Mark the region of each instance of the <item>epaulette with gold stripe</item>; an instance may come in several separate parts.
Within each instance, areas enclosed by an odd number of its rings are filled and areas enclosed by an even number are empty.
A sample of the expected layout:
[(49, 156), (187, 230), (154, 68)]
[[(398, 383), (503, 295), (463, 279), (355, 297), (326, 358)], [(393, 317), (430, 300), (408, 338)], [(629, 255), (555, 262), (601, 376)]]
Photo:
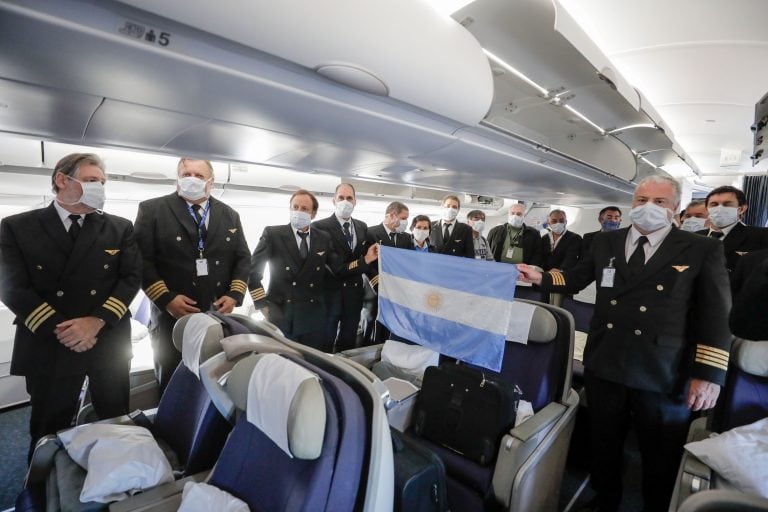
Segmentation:
[(159, 280), (151, 285), (145, 289), (145, 293), (151, 301), (154, 301), (162, 295), (170, 291), (167, 286), (163, 280)]
[(358, 267), (359, 264), (357, 260), (355, 260), (348, 264), (348, 270), (353, 270)]
[(377, 275), (375, 277), (370, 280), (371, 285), (374, 286), (378, 286), (380, 278), (380, 277), (381, 276)]
[(728, 351), (705, 345), (697, 344), (696, 348), (695, 361), (697, 363), (705, 364), (725, 371), (728, 369), (729, 355)]
[(261, 287), (254, 290), (251, 290), (251, 297), (254, 302), (261, 301), (259, 300), (263, 300), (267, 297), (266, 296), (265, 290)]
[(110, 296), (105, 302), (102, 307), (110, 311), (116, 315), (118, 319), (124, 316), (128, 309), (126, 305), (120, 300), (113, 296)]
[(247, 283), (241, 280), (235, 279), (231, 281), (230, 290), (238, 293), (245, 294), (247, 290)]
[(550, 271), (549, 273), (552, 279), (552, 284), (555, 286), (565, 286), (566, 283), (565, 280), (563, 273), (558, 271)]
[(47, 302), (43, 302), (28, 315), (24, 322), (25, 325), (33, 334), (39, 326), (56, 313), (55, 311)]

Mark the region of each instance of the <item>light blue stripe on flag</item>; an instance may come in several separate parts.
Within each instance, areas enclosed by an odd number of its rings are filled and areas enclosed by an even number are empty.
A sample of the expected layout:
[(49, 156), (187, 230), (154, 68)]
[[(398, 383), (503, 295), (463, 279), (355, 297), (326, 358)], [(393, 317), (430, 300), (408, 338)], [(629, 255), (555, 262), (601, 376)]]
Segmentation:
[(452, 357), (497, 371), (500, 370), (507, 330), (518, 272), (514, 265), (497, 263), (437, 254), (425, 254), (382, 246), (380, 251), (379, 320), (395, 334), (404, 338)]

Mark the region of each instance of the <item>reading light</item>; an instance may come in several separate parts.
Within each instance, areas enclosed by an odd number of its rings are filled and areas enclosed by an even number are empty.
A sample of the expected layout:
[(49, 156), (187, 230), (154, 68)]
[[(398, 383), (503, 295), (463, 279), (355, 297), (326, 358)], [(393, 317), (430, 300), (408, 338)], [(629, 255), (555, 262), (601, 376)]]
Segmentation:
[(483, 47), (483, 51), (487, 56), (487, 57), (501, 66), (522, 80), (536, 89), (545, 97), (549, 97), (549, 91), (538, 84), (524, 74), (501, 59)]
[(578, 111), (569, 105), (564, 105), (564, 107), (577, 116), (592, 126), (599, 131), (601, 135), (605, 135), (607, 133), (603, 129)]

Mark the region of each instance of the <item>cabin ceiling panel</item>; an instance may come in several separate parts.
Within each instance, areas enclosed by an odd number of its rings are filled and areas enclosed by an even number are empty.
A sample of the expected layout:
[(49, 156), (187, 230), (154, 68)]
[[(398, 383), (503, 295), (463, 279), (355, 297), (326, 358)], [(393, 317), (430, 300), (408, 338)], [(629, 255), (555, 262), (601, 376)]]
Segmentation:
[(671, 148), (672, 144), (664, 132), (655, 127), (634, 127), (615, 132), (610, 135), (620, 140), (638, 153), (650, 150), (666, 148)]
[[(12, 133), (36, 135), (42, 138), (53, 138), (72, 141), (80, 141), (90, 118), (101, 102), (102, 98), (91, 95), (62, 90), (30, 85), (0, 78), (0, 102), (6, 107), (0, 107), (0, 130)], [(3, 69), (4, 59), (0, 50), (0, 70)]]

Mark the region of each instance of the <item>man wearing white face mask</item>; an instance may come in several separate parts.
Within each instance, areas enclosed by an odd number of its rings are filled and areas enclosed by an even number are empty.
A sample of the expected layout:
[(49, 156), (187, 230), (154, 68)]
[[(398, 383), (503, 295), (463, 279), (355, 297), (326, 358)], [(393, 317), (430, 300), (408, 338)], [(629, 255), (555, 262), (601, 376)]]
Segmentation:
[[(310, 229), (311, 221), (316, 215), (319, 205), (315, 196), (307, 190), (299, 190), (292, 195), (289, 202), (289, 224), (266, 227), (251, 258), (249, 285), (255, 306), (290, 339), (317, 349), (328, 352), (332, 350), (335, 336), (329, 336), (326, 330), (327, 304), (322, 284), (329, 271), (343, 279), (358, 273), (354, 265), (344, 264), (334, 249), (330, 234), (320, 229)], [(368, 265), (378, 258), (378, 249), (375, 245), (366, 255), (361, 264)], [(269, 290), (265, 291), (262, 283), (267, 263), (270, 270)]]
[(474, 251), (475, 259), (494, 261), (493, 256), (487, 242), (486, 238), (482, 235), (485, 225), (485, 214), (479, 210), (472, 210), (467, 215), (467, 223), (472, 229)]
[(489, 233), (487, 239), (495, 261), (507, 263), (522, 263), (542, 267), (542, 255), (539, 231), (524, 224), (525, 206), (520, 203), (511, 205), (508, 211), (508, 222), (493, 228)]
[(698, 199), (700, 200), (692, 200), (687, 206), (682, 215), (682, 223), (680, 227), (683, 230), (696, 233), (707, 228), (709, 224), (708, 219), (708, 212), (706, 208), (706, 204), (704, 200)]
[(706, 410), (715, 406), (728, 366), (731, 335), (727, 324), (731, 302), (722, 246), (715, 240), (679, 230), (671, 225), (671, 220), (679, 205), (680, 189), (678, 182), (668, 175), (654, 175), (642, 179), (635, 190), (630, 218), (633, 226), (597, 235), (584, 258), (571, 270), (540, 273), (526, 265), (517, 265), (527, 282), (539, 284), (546, 292), (575, 293), (596, 280), (597, 286), (595, 310), (584, 354), (585, 376), (592, 456), (592, 484), (598, 494), (593, 510), (616, 511), (621, 500), (622, 456), (626, 434), (631, 424), (638, 436), (643, 468), (644, 510), (667, 510), (687, 434), (690, 411)]
[(39, 438), (70, 426), (77, 409), (79, 395), (86, 375), (94, 408), (100, 419), (118, 416), (128, 412), (131, 335), (129, 306), (140, 286), (141, 262), (130, 220), (103, 213), (105, 173), (101, 159), (95, 154), (69, 154), (56, 163), (52, 176), (52, 187), (57, 198), (47, 207), (7, 217), (0, 224), (0, 298), (16, 316), (16, 325), (11, 374), (25, 376), (27, 390), (31, 398), (30, 437), (30, 453)]
[(355, 346), (364, 296), (364, 284), (362, 275), (370, 270), (364, 256), (375, 249), (368, 239), (368, 228), (366, 223), (351, 217), (357, 200), (354, 187), (348, 183), (340, 183), (335, 190), (333, 201), (335, 212), (329, 217), (312, 223), (312, 229), (322, 229), (330, 236), (335, 250), (351, 274), (343, 278), (327, 272), (324, 283), (327, 312), (326, 322), (327, 338), (334, 340), (333, 351), (338, 352), (356, 347)]
[(460, 209), (460, 199), (455, 195), (446, 195), (442, 200), (442, 215), (440, 221), (433, 222), (431, 232), (429, 237), (435, 248), (438, 253), (456, 256), (460, 256), (471, 258), (475, 258), (475, 253), (472, 234), (472, 230), (468, 225), (456, 220)]
[(152, 341), (156, 374), (162, 394), (182, 355), (173, 346), (171, 334), (176, 320), (187, 314), (212, 310), (230, 314), (234, 307), (241, 304), (247, 291), (247, 279), (250, 263), (250, 254), (238, 213), (227, 205), (211, 196), (214, 181), (212, 164), (206, 160), (181, 158), (177, 167), (177, 191), (168, 195), (148, 200), (140, 203), (135, 224), (137, 240), (143, 257), (143, 289), (152, 303), (149, 329)]
[(768, 229), (744, 225), (741, 220), (748, 207), (746, 196), (743, 191), (731, 186), (721, 186), (710, 191), (706, 199), (706, 205), (709, 216), (710, 226), (708, 230), (702, 230), (697, 233), (719, 239), (723, 242), (726, 260), (726, 266), (729, 272), (734, 271), (741, 256), (755, 250), (768, 248)]
[(550, 212), (548, 218), (548, 233), (541, 240), (541, 251), (543, 255), (543, 261), (542, 268), (545, 270), (566, 270), (575, 266), (581, 251), (581, 236), (567, 230), (567, 220), (565, 212), (559, 209), (555, 209)]

